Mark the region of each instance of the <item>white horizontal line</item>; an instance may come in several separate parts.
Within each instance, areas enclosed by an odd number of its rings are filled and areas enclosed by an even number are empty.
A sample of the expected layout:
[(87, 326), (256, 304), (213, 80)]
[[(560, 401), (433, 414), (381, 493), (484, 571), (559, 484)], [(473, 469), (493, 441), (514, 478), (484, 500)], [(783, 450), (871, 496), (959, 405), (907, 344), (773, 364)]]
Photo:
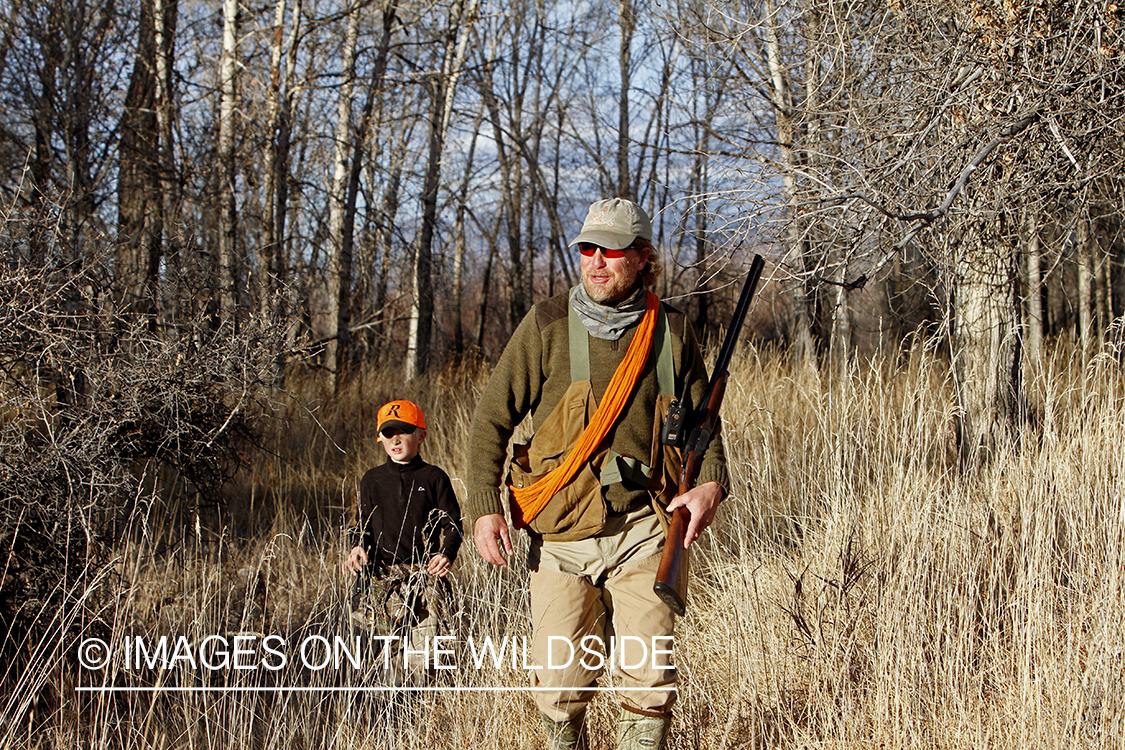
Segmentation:
[(446, 686), (412, 687), (369, 686), (349, 687), (268, 686), (258, 687), (188, 687), (166, 686), (162, 687), (126, 686), (110, 686), (106, 687), (76, 687), (77, 692), (111, 693), (124, 692), (168, 692), (173, 693), (218, 692), (244, 693), (251, 692), (315, 692), (348, 693), (371, 692), (556, 692), (574, 690), (597, 692), (627, 692), (634, 691), (657, 692), (675, 692), (677, 687), (654, 687), (640, 688), (606, 687), (601, 686), (560, 688), (554, 687), (470, 687)]

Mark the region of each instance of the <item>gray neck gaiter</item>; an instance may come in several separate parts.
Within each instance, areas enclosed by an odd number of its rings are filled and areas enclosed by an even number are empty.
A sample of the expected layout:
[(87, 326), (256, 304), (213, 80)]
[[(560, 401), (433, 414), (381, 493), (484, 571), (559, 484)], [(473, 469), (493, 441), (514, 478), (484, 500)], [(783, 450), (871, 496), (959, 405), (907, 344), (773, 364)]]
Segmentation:
[(602, 305), (592, 300), (581, 283), (580, 283), (570, 291), (570, 303), (591, 336), (604, 340), (617, 340), (631, 327), (639, 321), (646, 309), (646, 298), (643, 286), (627, 299), (614, 306)]

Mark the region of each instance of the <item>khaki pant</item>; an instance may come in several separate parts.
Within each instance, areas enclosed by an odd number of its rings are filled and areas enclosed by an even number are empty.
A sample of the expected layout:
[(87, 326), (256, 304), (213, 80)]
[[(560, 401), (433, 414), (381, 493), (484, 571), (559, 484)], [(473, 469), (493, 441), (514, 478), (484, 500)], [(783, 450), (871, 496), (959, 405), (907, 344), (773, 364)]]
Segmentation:
[[(595, 537), (577, 541), (547, 542), (533, 536), (529, 557), (534, 663), (542, 668), (532, 672), (531, 685), (537, 688), (559, 687), (557, 691), (534, 691), (538, 709), (550, 720), (563, 723), (579, 716), (594, 693), (590, 690), (608, 662), (611, 667), (609, 685), (621, 688), (622, 705), (633, 711), (656, 716), (668, 716), (676, 691), (652, 689), (675, 687), (676, 679), (672, 654), (653, 651), (672, 651), (674, 615), (652, 590), (665, 538), (653, 509), (645, 508), (623, 516), (610, 516), (605, 529)], [(603, 643), (606, 651), (615, 648), (611, 663), (606, 661), (600, 647)]]

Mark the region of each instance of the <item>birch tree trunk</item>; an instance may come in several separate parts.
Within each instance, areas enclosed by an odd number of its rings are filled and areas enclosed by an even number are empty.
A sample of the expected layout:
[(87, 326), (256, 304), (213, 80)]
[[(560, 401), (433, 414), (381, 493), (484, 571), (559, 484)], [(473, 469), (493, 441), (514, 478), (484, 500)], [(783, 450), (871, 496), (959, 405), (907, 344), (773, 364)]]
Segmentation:
[(499, 231), (500, 216), (498, 213), (491, 232), (485, 232), (486, 241), (488, 245), (488, 252), (485, 262), (485, 266), (482, 274), (481, 297), (478, 310), (478, 324), (475, 339), (477, 350), (483, 352), (485, 344), (491, 287), (491, 279), (494, 260), (499, 253), (495, 239)]
[(1025, 229), (1027, 244), (1026, 257), (1027, 271), (1026, 360), (1036, 371), (1042, 366), (1043, 316), (1043, 306), (1040, 235), (1036, 211), (1028, 210)]
[[(536, 234), (536, 213), (542, 198), (541, 184), (540, 153), (542, 141), (543, 126), (540, 76), (534, 72), (542, 67), (529, 59), (529, 74), (532, 80), (533, 91), (530, 111), (535, 113), (523, 141), (523, 152), (529, 154), (526, 168), (529, 174), (527, 198), (525, 202), (526, 217), (525, 224), (528, 241), (524, 243), (524, 281), (521, 306), (529, 311), (534, 303), (535, 281), (535, 253), (540, 249)], [(541, 55), (542, 45), (538, 45), (537, 50)]]
[(1080, 336), (1080, 345), (1084, 360), (1088, 361), (1093, 356), (1096, 338), (1094, 315), (1094, 281), (1093, 240), (1091, 236), (1089, 220), (1084, 217), (1079, 220), (1076, 230), (1078, 309)]
[(362, 167), (365, 162), (368, 141), (376, 101), (383, 83), (397, 11), (397, 0), (385, 0), (382, 16), (382, 30), (373, 68), (368, 75), (366, 99), (356, 131), (348, 170), (341, 242), (340, 265), (340, 284), (337, 340), (339, 344), (335, 386), (336, 392), (340, 392), (351, 349), (353, 263), (355, 244), (355, 220)]
[[(850, 53), (846, 45), (836, 45), (830, 34), (824, 32), (820, 6), (814, 2), (807, 2), (804, 7), (806, 49), (805, 54), (805, 87), (802, 108), (805, 113), (805, 129), (802, 152), (804, 156), (802, 163), (811, 173), (835, 172), (838, 161), (824, 154), (829, 140), (822, 133), (821, 98), (832, 96), (831, 85), (824, 75), (822, 63), (824, 59), (832, 59), (833, 65), (847, 68), (850, 62)], [(831, 286), (815, 284), (817, 305), (826, 304), (830, 307), (830, 328), (828, 332), (828, 367), (843, 380), (849, 374), (849, 363), (852, 346), (852, 316), (849, 297), (848, 275), (850, 247), (842, 247), (836, 242), (824, 242), (826, 260), (831, 272), (830, 276)], [(805, 256), (805, 269), (815, 266), (819, 259), (805, 242), (803, 249)], [(823, 196), (823, 191), (814, 185), (811, 189), (814, 193), (806, 199), (815, 202)]]
[(218, 295), (220, 319), (225, 322), (232, 319), (237, 302), (236, 277), (237, 208), (235, 184), (237, 175), (235, 147), (235, 120), (237, 105), (237, 83), (239, 16), (238, 0), (223, 0), (223, 45), (220, 66), (220, 82), (221, 98), (217, 156), (219, 175)]
[(549, 239), (550, 257), (548, 277), (550, 281), (549, 296), (556, 294), (556, 269), (561, 269), (566, 290), (574, 284), (570, 258), (565, 245), (566, 240), (558, 214), (558, 208), (560, 197), (561, 163), (561, 138), (565, 116), (565, 109), (560, 106), (558, 114), (558, 125), (555, 131), (554, 151), (551, 190), (541, 193), (550, 224)]
[(1095, 325), (1097, 340), (1095, 347), (1099, 352), (1104, 348), (1107, 334), (1112, 323), (1111, 286), (1111, 264), (1108, 250), (1110, 246), (1109, 234), (1104, 221), (1098, 221), (1097, 232), (1093, 241), (1094, 246), (1092, 250), (1095, 263), (1094, 279), (1095, 297), (1095, 305), (1097, 321)]
[[(774, 0), (767, 0), (765, 4), (766, 14), (766, 47), (772, 102), (775, 115), (777, 136), (782, 155), (783, 185), (786, 198), (787, 221), (786, 258), (803, 269), (806, 252), (805, 241), (799, 216), (799, 184), (797, 179), (798, 157), (796, 147), (796, 131), (792, 118), (793, 108), (783, 65), (779, 31), (779, 9)], [(793, 291), (791, 301), (793, 312), (791, 324), (795, 358), (797, 365), (815, 364), (808, 299), (803, 282)]]
[(829, 359), (833, 370), (842, 377), (847, 376), (852, 344), (852, 321), (849, 304), (847, 280), (848, 264), (845, 258), (840, 258), (833, 272), (835, 295), (833, 307), (829, 347)]

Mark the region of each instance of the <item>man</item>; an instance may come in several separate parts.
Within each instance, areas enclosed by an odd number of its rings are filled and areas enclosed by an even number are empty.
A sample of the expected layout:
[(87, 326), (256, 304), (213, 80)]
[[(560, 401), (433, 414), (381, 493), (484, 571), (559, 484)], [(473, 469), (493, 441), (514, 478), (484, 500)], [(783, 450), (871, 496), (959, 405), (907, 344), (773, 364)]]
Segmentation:
[(696, 405), (702, 400), (708, 379), (699, 347), (684, 314), (662, 304), (648, 290), (658, 275), (650, 218), (641, 207), (622, 198), (594, 202), (575, 240), (581, 254), (582, 284), (535, 306), (514, 332), (477, 406), (471, 431), (466, 509), (474, 521), (474, 541), (483, 560), (503, 566), (513, 547), (497, 489), (504, 474), (507, 447), (516, 426), (531, 413), (535, 432), (529, 444), (515, 445), (507, 474), (513, 522), (530, 531), (529, 569), (535, 669), (531, 680), (552, 748), (585, 748), (584, 716), (601, 665), (586, 648), (604, 644), (623, 707), (618, 727), (618, 748), (664, 747), (677, 682), (668, 657), (653, 652), (672, 648), (673, 614), (652, 591), (670, 511), (682, 506), (690, 512), (685, 548), (708, 527), (728, 485), (721, 440), (717, 433), (704, 457), (697, 486), (674, 499), (679, 469), (679, 451), (661, 445), (659, 435), (668, 402), (688, 391)]

